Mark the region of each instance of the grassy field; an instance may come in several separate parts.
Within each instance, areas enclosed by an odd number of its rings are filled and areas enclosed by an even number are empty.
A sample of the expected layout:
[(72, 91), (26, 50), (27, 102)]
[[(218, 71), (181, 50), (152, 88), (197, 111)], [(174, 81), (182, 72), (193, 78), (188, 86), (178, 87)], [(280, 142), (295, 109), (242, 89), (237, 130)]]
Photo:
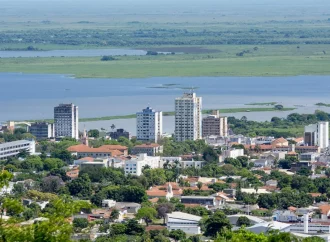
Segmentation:
[(306, 45), (297, 50), (296, 46), (288, 45), (268, 45), (266, 46), (260, 46), (257, 51), (252, 51), (242, 57), (237, 57), (236, 53), (246, 50), (251, 50), (254, 46), (208, 46), (203, 48), (212, 48), (220, 51), (215, 53), (166, 55), (150, 56), (125, 56), (119, 57), (114, 61), (100, 61), (100, 57), (77, 57), (73, 58), (69, 57), (31, 58), (4, 58), (0, 59), (0, 72), (46, 73), (61, 74), (72, 74), (79, 78), (135, 78), (177, 76), (284, 76), (307, 75), (330, 75), (330, 54), (325, 54), (323, 52), (330, 53), (330, 45)]
[[(249, 112), (257, 112), (274, 111), (291, 111), (296, 109), (294, 108), (285, 108), (281, 110), (278, 110), (274, 108), (249, 108), (251, 109), (243, 108), (232, 108), (228, 109), (219, 109), (220, 113), (229, 113), (248, 112), (247, 110), (249, 110)], [(114, 116), (97, 117), (93, 118), (82, 118), (78, 120), (81, 122), (86, 122), (103, 121), (121, 119), (131, 119), (136, 118), (136, 114), (128, 114), (130, 115)], [(175, 113), (172, 111), (168, 111), (170, 112), (163, 112), (164, 117), (165, 116), (174, 116)], [(207, 114), (211, 113), (212, 110), (203, 110), (202, 112), (203, 114)], [(36, 122), (41, 120), (25, 120), (25, 121), (30, 122)], [(41, 121), (53, 122), (53, 120), (51, 119), (47, 119)]]

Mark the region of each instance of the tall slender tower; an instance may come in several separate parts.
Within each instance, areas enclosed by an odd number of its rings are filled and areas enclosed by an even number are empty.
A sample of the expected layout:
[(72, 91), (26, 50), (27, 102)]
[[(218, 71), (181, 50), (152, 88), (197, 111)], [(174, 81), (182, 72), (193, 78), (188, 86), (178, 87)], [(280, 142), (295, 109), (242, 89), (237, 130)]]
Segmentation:
[(162, 134), (162, 112), (156, 111), (151, 108), (152, 107), (148, 107), (142, 111), (137, 113), (137, 140), (146, 141), (150, 141), (155, 142), (157, 143)]
[(69, 137), (74, 138), (78, 140), (79, 139), (79, 135), (78, 124), (79, 124), (78, 117), (78, 107), (73, 104), (60, 104), (60, 105), (54, 108), (54, 122), (55, 136), (56, 138), (61, 137)]
[(202, 98), (196, 96), (196, 93), (184, 93), (183, 96), (175, 99), (175, 137), (176, 141), (195, 140), (202, 138), (202, 115), (201, 111), (202, 105)]

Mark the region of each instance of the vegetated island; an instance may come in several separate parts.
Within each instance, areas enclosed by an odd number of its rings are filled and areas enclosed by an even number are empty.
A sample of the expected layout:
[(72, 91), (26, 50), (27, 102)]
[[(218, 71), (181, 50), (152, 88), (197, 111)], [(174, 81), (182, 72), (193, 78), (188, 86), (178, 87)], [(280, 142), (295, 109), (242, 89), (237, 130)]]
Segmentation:
[(262, 106), (273, 106), (277, 104), (277, 102), (263, 102), (259, 103), (258, 102), (254, 103), (249, 103), (244, 105)]
[[(295, 108), (287, 108), (279, 109), (281, 110), (272, 107), (266, 108), (249, 108), (251, 109), (243, 108), (237, 108), (219, 109), (220, 113), (230, 113), (249, 112), (256, 112), (277, 111), (291, 111), (297, 109)], [(130, 115), (110, 116), (101, 117), (89, 118), (80, 118), (79, 121), (82, 122), (86, 122), (103, 121), (121, 119), (131, 119), (136, 118), (136, 114), (128, 114)], [(43, 121), (53, 123), (53, 119), (46, 119), (44, 120), (24, 120), (27, 122), (36, 122)], [(166, 112), (163, 112), (163, 116), (172, 116), (176, 115), (174, 111), (170, 111)], [(203, 115), (204, 114), (210, 114), (212, 110), (202, 110)]]
[(318, 106), (323, 107), (321, 106), (326, 107), (330, 107), (330, 104), (328, 104), (320, 102), (321, 103), (317, 103), (314, 105)]

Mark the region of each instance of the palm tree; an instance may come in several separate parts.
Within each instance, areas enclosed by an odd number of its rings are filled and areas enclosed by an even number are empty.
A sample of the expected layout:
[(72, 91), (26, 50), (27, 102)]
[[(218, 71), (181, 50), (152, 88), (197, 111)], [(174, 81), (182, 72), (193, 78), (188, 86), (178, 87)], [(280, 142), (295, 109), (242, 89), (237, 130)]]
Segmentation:
[(198, 182), (197, 185), (197, 186), (200, 191), (203, 185), (203, 183), (202, 182)]
[(110, 127), (113, 131), (116, 127), (113, 123)]

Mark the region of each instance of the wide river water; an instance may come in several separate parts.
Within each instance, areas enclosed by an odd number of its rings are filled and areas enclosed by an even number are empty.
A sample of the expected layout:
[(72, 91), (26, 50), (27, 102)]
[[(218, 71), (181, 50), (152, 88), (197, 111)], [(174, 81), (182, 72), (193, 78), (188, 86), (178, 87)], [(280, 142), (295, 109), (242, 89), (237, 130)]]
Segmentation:
[[(253, 102), (277, 102), (289, 107), (299, 106), (294, 112), (305, 113), (313, 113), (317, 108), (330, 112), (330, 108), (318, 107), (313, 104), (319, 102), (330, 103), (330, 76), (265, 77), (171, 77), (136, 79), (97, 79), (93, 78), (79, 79), (64, 75), (9, 73), (0, 73), (0, 123), (9, 120), (40, 119), (53, 118), (53, 107), (61, 103), (73, 103), (79, 106), (79, 117), (84, 118), (131, 114), (141, 110), (149, 105), (158, 110), (169, 111), (174, 111), (174, 99), (190, 88), (195, 86), (197, 95), (203, 97), (203, 109), (244, 107), (248, 109), (256, 106), (246, 106), (245, 104)], [(125, 128), (135, 135), (135, 120), (130, 118), (125, 120), (115, 120), (80, 123), (80, 128), (103, 128), (110, 130), (111, 124), (115, 124), (117, 128)], [(259, 121), (270, 120), (273, 116), (284, 117), (293, 112), (247, 112), (232, 114), (222, 114), (237, 117), (246, 116), (250, 119)], [(173, 132), (173, 117), (164, 117), (164, 132)]]

